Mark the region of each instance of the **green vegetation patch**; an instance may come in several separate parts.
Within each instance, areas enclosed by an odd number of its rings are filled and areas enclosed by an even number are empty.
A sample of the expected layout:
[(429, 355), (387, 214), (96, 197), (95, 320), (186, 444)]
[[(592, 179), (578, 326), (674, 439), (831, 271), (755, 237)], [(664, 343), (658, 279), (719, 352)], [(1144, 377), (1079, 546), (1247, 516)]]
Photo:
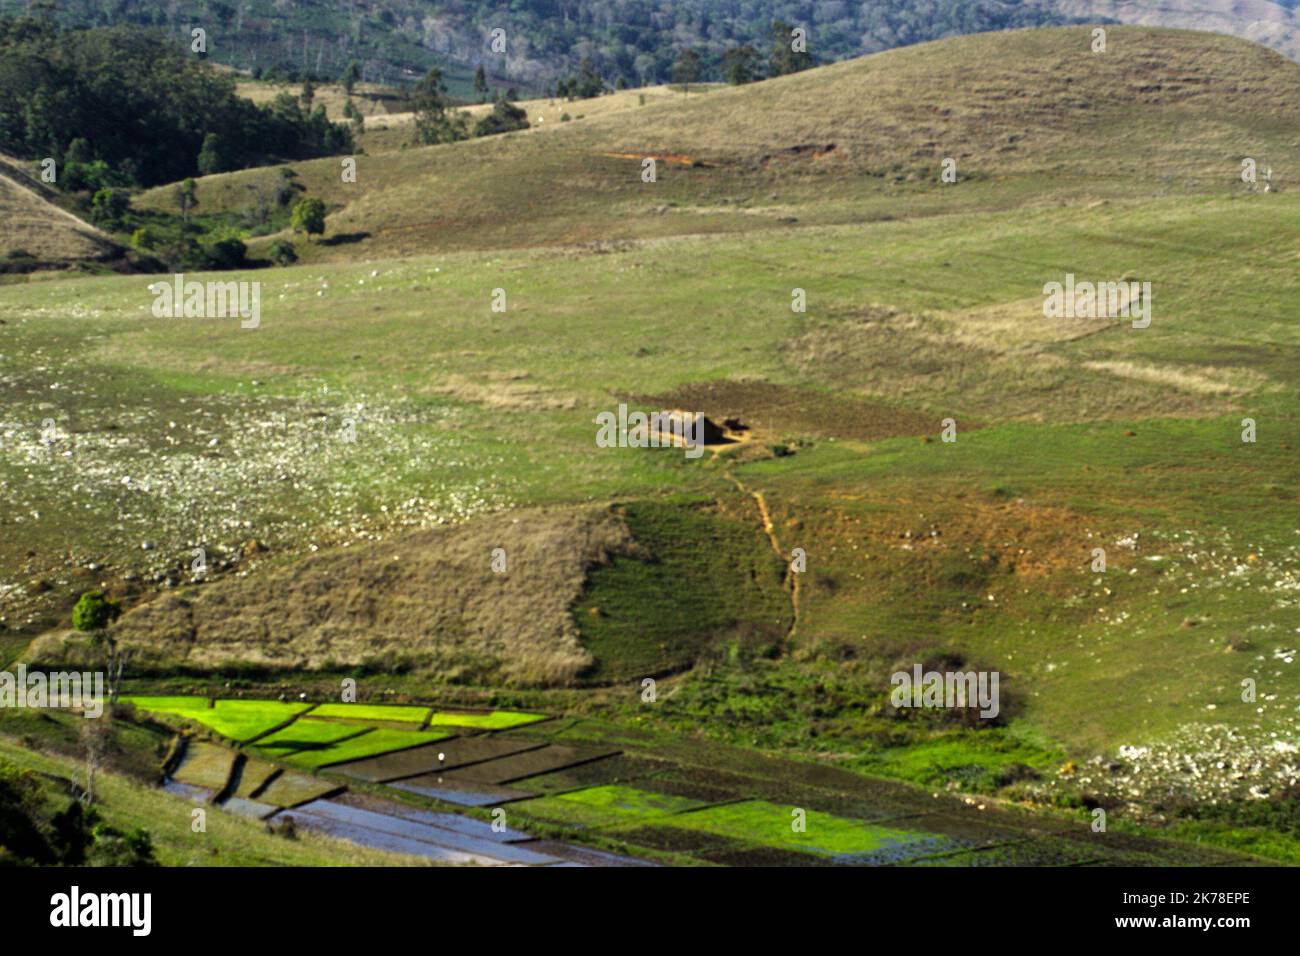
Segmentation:
[(592, 828), (659, 821), (666, 816), (706, 806), (700, 801), (617, 785), (607, 785), (588, 788), (561, 795), (536, 798), (515, 805), (522, 813), (582, 828)]
[(421, 723), (430, 711), (430, 707), (418, 705), (393, 705), (381, 704), (332, 703), (318, 705), (309, 715), (313, 718), (345, 718), (355, 720), (376, 720)]
[(450, 735), (435, 732), (396, 730), (385, 728), (377, 728), (369, 732), (332, 745), (325, 749), (305, 751), (286, 758), (295, 765), (314, 768), (378, 755), (392, 751), (434, 742), (445, 739)]
[(429, 727), (458, 727), (497, 730), (514, 728), (547, 719), (546, 715), (507, 711), (493, 711), (489, 713), (459, 713), (447, 711), (436, 711), (430, 718), (428, 723)]
[(253, 747), (257, 752), (269, 758), (316, 767), (320, 762), (316, 756), (341, 741), (375, 731), (366, 725), (325, 722), (314, 723), (302, 721), (276, 732), (257, 742)]
[(175, 716), (199, 723), (234, 741), (247, 741), (268, 731), (309, 709), (309, 705), (276, 701), (252, 700), (219, 700), (210, 708), (208, 698), (175, 696), (169, 697), (142, 697), (122, 697), (124, 702), (132, 703), (138, 708), (155, 714)]
[(779, 649), (789, 624), (790, 603), (782, 588), (784, 568), (763, 536), (756, 514), (747, 521), (733, 520), (710, 509), (684, 503), (636, 502), (623, 506), (625, 520), (647, 555), (645, 559), (615, 556), (608, 565), (596, 568), (589, 574), (587, 588), (574, 611), (583, 644), (597, 660), (584, 677), (601, 683), (675, 671), (691, 665), (706, 647), (719, 639), (731, 639), (739, 651), (768, 657)]
[(715, 806), (673, 818), (670, 825), (787, 850), (796, 850), (845, 862), (858, 858), (895, 855), (900, 851), (911, 853), (923, 849), (939, 853), (945, 839), (929, 834), (892, 828), (840, 817), (813, 810), (805, 810), (805, 827), (797, 832), (794, 827), (794, 807), (785, 807), (764, 801), (754, 800)]

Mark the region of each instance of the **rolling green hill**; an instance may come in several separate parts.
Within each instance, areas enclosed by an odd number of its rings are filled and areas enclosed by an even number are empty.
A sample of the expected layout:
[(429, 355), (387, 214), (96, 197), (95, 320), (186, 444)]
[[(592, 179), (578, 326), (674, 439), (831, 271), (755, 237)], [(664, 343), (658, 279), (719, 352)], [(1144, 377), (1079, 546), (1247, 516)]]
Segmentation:
[[(1114, 29), (1106, 54), (1091, 54), (1089, 31), (1081, 28), (964, 37), (895, 51), (748, 86), (667, 100), (482, 141), (378, 153), (358, 158), (356, 183), (343, 182), (337, 158), (293, 164), (304, 185), (331, 208), (325, 241), (299, 244), (305, 260), (340, 261), (448, 250), (558, 245), (864, 222), (1026, 206), (1239, 191), (1242, 157), (1283, 169), (1296, 160), (1300, 67), (1260, 47), (1226, 37), (1167, 30)], [(251, 186), (278, 176), (276, 170), (252, 170), (200, 180), (199, 199), (207, 212), (236, 211), (247, 204)], [(142, 208), (174, 209), (174, 191), (163, 187), (136, 200)], [(657, 156), (655, 184), (641, 182), (642, 162)], [(943, 161), (954, 160), (958, 183), (941, 183)]]

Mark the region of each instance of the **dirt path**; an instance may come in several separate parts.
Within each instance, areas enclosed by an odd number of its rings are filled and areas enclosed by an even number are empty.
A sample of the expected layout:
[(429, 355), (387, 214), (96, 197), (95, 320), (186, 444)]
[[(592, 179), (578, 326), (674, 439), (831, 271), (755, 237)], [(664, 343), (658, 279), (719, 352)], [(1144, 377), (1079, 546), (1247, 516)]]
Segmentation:
[(777, 537), (767, 504), (762, 492), (750, 490), (727, 469), (723, 471), (723, 477), (735, 486), (742, 494), (751, 497), (756, 504), (763, 530), (775, 554), (786, 566), (784, 586), (790, 596), (792, 611), (792, 621), (786, 635), (787, 641), (791, 641), (796, 635), (799, 620), (800, 604), (800, 573), (793, 570), (790, 566), (790, 556), (784, 552)]

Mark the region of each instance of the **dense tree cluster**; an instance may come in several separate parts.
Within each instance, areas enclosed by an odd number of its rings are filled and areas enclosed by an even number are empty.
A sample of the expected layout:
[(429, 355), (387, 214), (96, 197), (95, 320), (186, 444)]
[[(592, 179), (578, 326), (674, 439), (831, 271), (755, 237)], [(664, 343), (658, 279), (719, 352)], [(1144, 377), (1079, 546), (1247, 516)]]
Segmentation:
[(47, 18), (0, 19), (0, 149), (25, 158), (53, 157), (65, 174), (58, 185), (92, 191), (130, 185), (148, 186), (193, 175), (261, 165), (271, 161), (335, 154), (353, 149), (350, 128), (329, 121), (322, 107), (308, 111), (288, 93), (262, 107), (234, 94), (234, 77), (221, 73), (180, 45), (138, 28), (63, 29)]

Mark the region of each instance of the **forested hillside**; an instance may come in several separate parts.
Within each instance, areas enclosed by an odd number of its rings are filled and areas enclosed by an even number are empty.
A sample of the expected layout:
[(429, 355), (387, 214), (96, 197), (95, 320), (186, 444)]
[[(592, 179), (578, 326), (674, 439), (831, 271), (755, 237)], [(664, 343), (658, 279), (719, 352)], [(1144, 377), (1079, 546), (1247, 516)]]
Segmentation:
[[(479, 0), (186, 0), (59, 0), (55, 17), (74, 25), (138, 24), (160, 28), (180, 46), (197, 26), (207, 31), (210, 55), (217, 61), (247, 69), (308, 72), (333, 78), (355, 59), (366, 82), (390, 82), (418, 78), (431, 65), (460, 67), (449, 72), (462, 85), (480, 63), (492, 80), (538, 91), (575, 72), (584, 59), (591, 61), (609, 84), (640, 85), (669, 81), (678, 53), (689, 48), (701, 55), (701, 79), (722, 79), (722, 59), (728, 49), (752, 43), (766, 59), (772, 24), (777, 20), (806, 30), (808, 54), (822, 63), (957, 34), (1075, 22), (1052, 4), (1028, 0), (659, 0), (513, 0), (509, 4)], [(52, 6), (48, 0), (0, 0), (0, 12), (18, 12)], [(505, 30), (505, 53), (492, 52), (492, 30)]]
[(65, 172), (58, 183), (65, 188), (94, 190), (174, 181), (190, 175), (236, 169), (272, 161), (327, 155), (352, 148), (348, 127), (331, 123), (323, 110), (287, 96), (260, 107), (234, 94), (234, 78), (148, 31), (127, 27), (80, 30), (61, 29), (46, 18), (0, 19), (0, 150), (25, 159), (54, 158)]

